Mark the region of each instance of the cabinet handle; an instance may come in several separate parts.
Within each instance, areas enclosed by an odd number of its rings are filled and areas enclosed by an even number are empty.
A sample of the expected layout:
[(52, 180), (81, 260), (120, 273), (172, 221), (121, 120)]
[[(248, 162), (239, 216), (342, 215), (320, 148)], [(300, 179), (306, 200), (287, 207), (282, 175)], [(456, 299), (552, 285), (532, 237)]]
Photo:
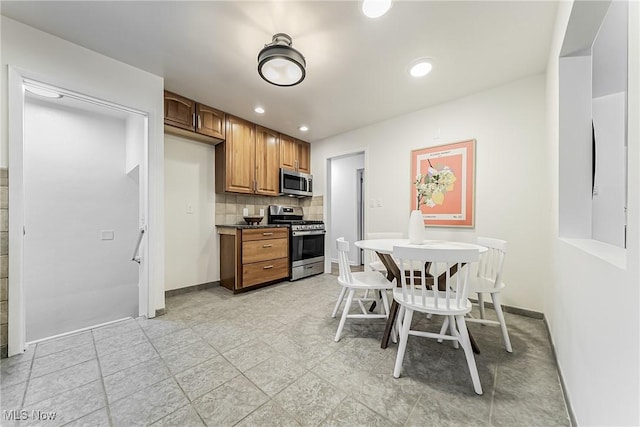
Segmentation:
[(195, 129), (196, 123), (196, 114), (194, 114), (196, 113), (192, 114), (192, 125)]
[(268, 265), (270, 266), (264, 266), (263, 269), (270, 269), (274, 267), (273, 265)]
[(198, 128), (199, 130), (202, 126), (201, 120), (201, 116), (199, 114), (197, 117)]
[(272, 244), (265, 244), (264, 243), (263, 248), (269, 248), (273, 246)]
[(263, 234), (262, 232), (263, 236), (269, 236), (273, 235), (273, 232), (263, 232)]

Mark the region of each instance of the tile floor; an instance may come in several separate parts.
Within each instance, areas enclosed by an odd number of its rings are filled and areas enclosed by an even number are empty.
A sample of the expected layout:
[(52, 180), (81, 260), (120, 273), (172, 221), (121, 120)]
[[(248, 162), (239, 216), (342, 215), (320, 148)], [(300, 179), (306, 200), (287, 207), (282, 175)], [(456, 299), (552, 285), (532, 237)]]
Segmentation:
[[(338, 321), (329, 316), (340, 288), (332, 275), (322, 275), (292, 283), (286, 282), (235, 296), (220, 287), (167, 298), (167, 314), (151, 320), (141, 318), (37, 344), (25, 354), (0, 361), (2, 426), (205, 426), (455, 426), (566, 426), (570, 424), (543, 321), (507, 314), (514, 353), (504, 352), (497, 327), (469, 325), (482, 351), (476, 358), (484, 392), (481, 397), (474, 394), (462, 350), (455, 350), (451, 344), (415, 337), (410, 338), (401, 379), (391, 377), (397, 345), (382, 350), (380, 344), (384, 321), (348, 320), (340, 343), (332, 342)], [(416, 316), (425, 328), (439, 328), (439, 321)]]

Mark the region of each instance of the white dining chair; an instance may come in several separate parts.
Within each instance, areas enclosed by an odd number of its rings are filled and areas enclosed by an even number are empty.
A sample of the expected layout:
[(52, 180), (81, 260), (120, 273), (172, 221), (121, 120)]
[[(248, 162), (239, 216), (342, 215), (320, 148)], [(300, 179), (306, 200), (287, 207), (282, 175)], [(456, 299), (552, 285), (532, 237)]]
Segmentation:
[[(331, 316), (334, 317), (346, 293), (346, 301), (334, 340), (339, 341), (347, 318), (370, 319), (387, 319), (389, 315), (389, 305), (387, 291), (391, 289), (395, 286), (395, 282), (390, 282), (382, 275), (377, 272), (370, 271), (352, 272), (349, 265), (348, 256), (350, 248), (349, 242), (340, 237), (336, 241), (338, 253), (339, 269), (339, 273), (338, 282), (342, 287), (338, 301)], [(382, 301), (381, 313), (371, 313), (365, 305), (366, 302), (377, 301), (377, 292), (373, 292), (374, 297), (370, 297), (366, 294), (360, 298), (355, 296), (356, 291), (380, 291), (380, 298)], [(350, 309), (353, 301), (356, 301), (360, 309), (360, 313), (350, 313)]]
[[(500, 300), (500, 293), (505, 288), (505, 284), (502, 279), (504, 263), (507, 251), (507, 242), (503, 240), (478, 236), (477, 243), (488, 248), (488, 251), (481, 255), (476, 276), (470, 279), (469, 292), (477, 294), (480, 318), (469, 317), (466, 322), (471, 322), (483, 324), (496, 325), (500, 326), (505, 347), (507, 352), (512, 352), (512, 348)], [(490, 294), (494, 308), (498, 321), (487, 319), (485, 315), (484, 298), (484, 294)]]
[[(386, 275), (386, 268), (375, 252), (370, 250), (364, 250), (364, 259), (365, 271), (374, 271)], [(402, 239), (402, 232), (379, 232), (377, 233), (367, 233), (367, 239), (389, 239), (393, 238)], [(335, 318), (340, 306), (344, 300), (346, 293), (346, 289), (343, 287), (339, 295), (331, 316)], [(373, 301), (375, 302), (370, 309), (370, 311), (374, 309), (374, 307), (380, 307), (380, 299), (374, 297)], [(369, 291), (367, 289), (364, 298), (369, 298)], [(374, 295), (378, 296), (376, 292)]]
[[(464, 351), (475, 393), (482, 395), (482, 389), (468, 332), (465, 321), (465, 315), (471, 311), (472, 305), (468, 299), (469, 269), (467, 264), (478, 261), (480, 252), (476, 249), (438, 249), (405, 245), (407, 246), (394, 246), (393, 255), (398, 259), (401, 275), (401, 287), (394, 289), (393, 296), (400, 308), (398, 315), (400, 338), (393, 376), (399, 379), (401, 371), (409, 335), (444, 340), (451, 340), (460, 345)], [(429, 332), (411, 329), (412, 318), (415, 311), (430, 314), (445, 316), (449, 321), (451, 334)], [(438, 290), (437, 284), (430, 289), (424, 269), (416, 270), (409, 267), (417, 262), (423, 264), (429, 261), (432, 262), (433, 276), (437, 278), (441, 273), (445, 273), (445, 290)], [(455, 265), (457, 272), (452, 276), (450, 272)]]

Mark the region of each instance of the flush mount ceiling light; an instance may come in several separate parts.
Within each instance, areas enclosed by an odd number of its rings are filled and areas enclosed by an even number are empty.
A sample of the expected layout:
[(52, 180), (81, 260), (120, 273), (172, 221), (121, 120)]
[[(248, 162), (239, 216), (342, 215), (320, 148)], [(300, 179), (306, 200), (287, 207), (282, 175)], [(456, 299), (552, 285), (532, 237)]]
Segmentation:
[(303, 132), (307, 132), (309, 130), (308, 126), (305, 125), (301, 125), (299, 128), (300, 131)]
[(277, 86), (293, 86), (303, 81), (306, 75), (306, 64), (304, 56), (298, 51), (292, 47), (292, 40), (289, 35), (282, 33), (278, 33), (273, 36), (272, 43), (268, 44), (259, 52), (258, 59), (258, 71), (261, 77), (266, 81)]
[(409, 74), (413, 77), (419, 78), (425, 76), (430, 73), (433, 67), (432, 62), (429, 58), (421, 58), (412, 62), (409, 67)]
[(382, 16), (391, 9), (392, 1), (390, 0), (362, 0), (362, 10), (365, 16), (372, 18), (377, 18)]
[(259, 114), (264, 114), (265, 112), (265, 111), (261, 106), (260, 108), (259, 106), (254, 108), (254, 111)]
[(39, 96), (54, 99), (59, 99), (63, 97), (63, 95), (55, 91), (36, 86), (29, 85), (25, 85), (24, 87), (26, 91)]

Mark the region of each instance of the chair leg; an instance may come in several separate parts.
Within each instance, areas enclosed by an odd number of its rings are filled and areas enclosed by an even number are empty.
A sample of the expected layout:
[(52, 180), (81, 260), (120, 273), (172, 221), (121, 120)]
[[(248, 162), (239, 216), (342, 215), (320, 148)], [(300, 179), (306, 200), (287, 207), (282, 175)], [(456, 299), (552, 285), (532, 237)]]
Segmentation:
[(382, 300), (382, 313), (380, 314), (385, 314), (388, 319), (390, 312), (390, 308), (387, 294), (386, 290), (382, 289), (380, 293)]
[(484, 296), (482, 292), (478, 292), (477, 295), (479, 310), (481, 319), (485, 319), (485, 313), (484, 300)]
[(337, 331), (334, 340), (336, 342), (340, 341), (341, 334), (351, 305), (355, 291), (355, 289), (350, 289), (348, 294), (347, 299)]
[[(445, 316), (443, 322), (440, 332), (440, 335), (445, 335), (446, 329), (448, 328), (449, 324), (449, 316)], [(438, 343), (442, 343), (443, 341), (443, 339), (437, 339)]]
[(400, 341), (399, 345), (393, 374), (394, 378), (399, 378), (407, 344), (409, 332), (412, 320), (413, 314), (413, 310), (406, 309), (402, 323), (402, 329), (400, 335)]
[[(456, 327), (455, 322), (456, 324), (454, 316), (448, 316), (450, 317), (449, 324), (450, 332), (451, 336), (457, 336), (455, 328)], [(453, 341), (453, 344), (454, 348), (458, 349), (459, 348), (459, 344), (458, 341)]]
[(457, 323), (461, 342), (465, 355), (471, 376), (475, 393), (479, 395), (483, 394), (478, 372), (468, 332), (464, 318), (464, 315), (455, 316)]
[(399, 339), (402, 328), (402, 322), (405, 311), (405, 310), (404, 306), (400, 305), (399, 304), (398, 313), (396, 319), (395, 329), (398, 335), (398, 339)]
[(499, 294), (495, 293), (492, 293), (491, 296), (498, 320), (499, 321), (505, 345), (506, 351), (512, 353), (512, 348), (505, 321), (503, 312), (501, 308)]
[(335, 318), (338, 310), (344, 298), (345, 293), (346, 291), (346, 289), (343, 285), (341, 290), (339, 296), (333, 311), (331, 315), (332, 318)]

